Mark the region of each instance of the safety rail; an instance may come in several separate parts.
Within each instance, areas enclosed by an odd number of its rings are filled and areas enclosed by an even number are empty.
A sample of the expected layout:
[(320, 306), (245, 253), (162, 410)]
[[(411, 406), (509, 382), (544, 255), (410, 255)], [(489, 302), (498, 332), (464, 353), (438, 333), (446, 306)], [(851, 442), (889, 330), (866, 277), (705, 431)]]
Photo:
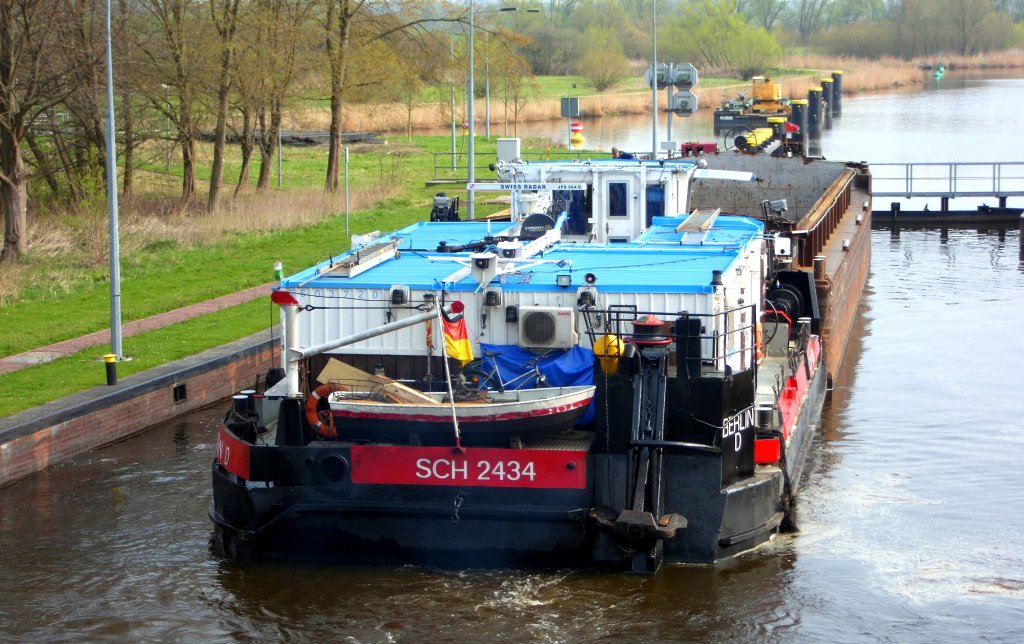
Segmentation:
[(910, 198), (921, 197), (995, 197), (1024, 196), (1024, 161), (1020, 162), (876, 163), (871, 164), (873, 196)]
[(679, 373), (688, 373), (689, 377), (698, 377), (705, 368), (722, 374), (728, 370), (739, 371), (753, 368), (757, 358), (756, 335), (756, 309), (751, 303), (714, 314), (700, 314), (681, 312), (640, 311), (634, 305), (613, 305), (604, 310), (588, 308), (581, 311), (587, 323), (586, 333), (593, 344), (601, 335), (610, 334), (624, 340), (636, 338), (649, 341), (653, 338), (648, 334), (639, 336), (634, 335), (632, 324), (644, 316), (653, 315), (665, 322), (656, 336), (671, 340), (670, 350), (677, 354)]
[[(437, 152), (433, 154), (434, 160), (434, 182), (468, 182), (468, 155), (463, 152)], [(546, 152), (522, 153), (521, 158), (528, 161), (567, 160), (581, 160), (587, 158), (595, 158), (595, 154), (587, 154), (565, 150), (551, 150)], [(480, 177), (479, 173), (483, 171), (490, 172), (489, 163), (481, 166), (480, 161), (486, 158), (482, 155), (478, 155), (479, 159), (474, 165), (478, 180)], [(596, 153), (600, 158), (606, 158), (610, 155), (605, 153)]]
[[(796, 258), (799, 266), (812, 267), (814, 257), (820, 255), (826, 243), (851, 204), (852, 186), (857, 173), (852, 167), (843, 172), (841, 183), (835, 184), (824, 194), (800, 223), (802, 230), (799, 235), (799, 251)], [(866, 172), (862, 167), (861, 172)]]

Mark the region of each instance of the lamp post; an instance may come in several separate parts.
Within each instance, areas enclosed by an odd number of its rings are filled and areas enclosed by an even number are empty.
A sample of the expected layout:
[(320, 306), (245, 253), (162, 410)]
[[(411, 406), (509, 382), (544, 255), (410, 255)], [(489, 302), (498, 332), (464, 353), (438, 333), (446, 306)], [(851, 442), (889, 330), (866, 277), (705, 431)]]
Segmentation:
[(657, 15), (656, 10), (657, 0), (652, 1), (652, 23), (653, 50), (652, 54), (653, 58), (652, 75), (651, 81), (652, 87), (652, 158), (657, 158), (657, 126), (658, 112), (657, 71), (658, 67), (657, 58)]
[(457, 155), (456, 130), (455, 101), (455, 63), (454, 34), (452, 34), (450, 41), (450, 49), (451, 63), (450, 67), (451, 75), (450, 103), (451, 115), (451, 169), (454, 174), (456, 169)]
[(491, 136), (490, 95), (490, 75), (489, 70), (490, 54), (489, 37), (485, 32), (485, 49), (486, 53), (485, 64), (485, 137), (489, 140)]
[(116, 124), (114, 111), (111, 31), (111, 2), (106, 0), (106, 96), (107, 100), (106, 163), (107, 181), (110, 283), (110, 324), (111, 354), (115, 356), (114, 361), (123, 360), (122, 342), (121, 309), (120, 259), (119, 250), (119, 221), (116, 164), (115, 128)]
[[(468, 66), (469, 64), (467, 117), (468, 123), (468, 158), (467, 215), (470, 220), (475, 219), (475, 190), (471, 187), (475, 180), (475, 143), (474, 104), (475, 100), (474, 75), (474, 46), (475, 24), (475, 5), (474, 0), (469, 0), (469, 47)], [(508, 12), (517, 12), (519, 7), (503, 7), (496, 9), (480, 13)], [(526, 9), (527, 13), (538, 13), (539, 9)]]
[(467, 213), (470, 220), (475, 219), (475, 191), (472, 186), (475, 180), (475, 151), (474, 140), (475, 136), (474, 119), (474, 37), (475, 27), (474, 0), (469, 0), (469, 48), (468, 63), (469, 67), (468, 84), (468, 106), (467, 110), (468, 128), (468, 164)]

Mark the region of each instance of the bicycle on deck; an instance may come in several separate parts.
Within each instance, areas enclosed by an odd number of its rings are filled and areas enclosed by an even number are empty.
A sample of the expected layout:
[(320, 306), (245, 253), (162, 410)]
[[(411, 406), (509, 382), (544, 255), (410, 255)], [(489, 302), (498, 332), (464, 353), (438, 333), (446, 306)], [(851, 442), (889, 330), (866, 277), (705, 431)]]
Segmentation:
[[(526, 363), (527, 370), (507, 381), (503, 379), (496, 359), (502, 352), (485, 351), (484, 355), (490, 361), (482, 359), (471, 362), (463, 368), (462, 373), (466, 386), (473, 389), (484, 390), (496, 390), (502, 393), (508, 389), (517, 390), (527, 388), (548, 387), (548, 380), (540, 370), (539, 365), (542, 359), (547, 356), (549, 352), (537, 355)], [(490, 368), (486, 368), (489, 361)]]

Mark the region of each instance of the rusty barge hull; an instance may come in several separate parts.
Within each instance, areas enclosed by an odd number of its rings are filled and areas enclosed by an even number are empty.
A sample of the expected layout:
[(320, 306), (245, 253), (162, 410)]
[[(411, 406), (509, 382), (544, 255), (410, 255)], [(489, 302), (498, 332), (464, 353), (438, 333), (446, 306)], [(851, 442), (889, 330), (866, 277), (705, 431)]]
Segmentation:
[(825, 361), (830, 386), (834, 383), (841, 367), (849, 339), (856, 322), (861, 296), (869, 273), (871, 253), (870, 236), (872, 214), (871, 175), (866, 164), (827, 161), (823, 159), (781, 158), (740, 154), (723, 154), (716, 157), (715, 166), (753, 171), (761, 180), (752, 184), (723, 186), (711, 181), (696, 181), (691, 199), (695, 207), (707, 207), (712, 203), (739, 211), (751, 208), (765, 200), (784, 195), (787, 201), (798, 247), (794, 251), (794, 267), (815, 270), (815, 287), (821, 319), (819, 332), (823, 340)]

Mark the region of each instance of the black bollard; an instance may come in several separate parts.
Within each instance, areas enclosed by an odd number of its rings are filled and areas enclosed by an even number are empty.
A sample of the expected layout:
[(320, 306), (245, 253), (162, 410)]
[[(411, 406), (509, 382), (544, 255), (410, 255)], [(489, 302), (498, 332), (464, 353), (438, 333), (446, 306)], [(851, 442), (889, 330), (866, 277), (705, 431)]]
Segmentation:
[(807, 118), (808, 110), (808, 101), (805, 99), (793, 99), (791, 103), (792, 112), (791, 117), (791, 121), (799, 128), (793, 134), (790, 140), (794, 147), (798, 147), (801, 156), (806, 156), (807, 135), (808, 122)]
[(821, 145), (822, 131), (821, 127), (822, 111), (822, 89), (819, 87), (813, 87), (808, 90), (807, 122), (808, 126), (805, 141), (805, 156), (814, 157), (821, 156)]
[(842, 95), (842, 75), (843, 73), (840, 69), (832, 72), (833, 85), (832, 90), (832, 117), (837, 118), (841, 117)]
[(822, 127), (827, 130), (832, 128), (833, 91), (832, 80), (829, 76), (820, 80), (822, 91)]
[(117, 384), (117, 375), (116, 370), (117, 354), (105, 354), (104, 358), (106, 377), (106, 383), (109, 387)]

